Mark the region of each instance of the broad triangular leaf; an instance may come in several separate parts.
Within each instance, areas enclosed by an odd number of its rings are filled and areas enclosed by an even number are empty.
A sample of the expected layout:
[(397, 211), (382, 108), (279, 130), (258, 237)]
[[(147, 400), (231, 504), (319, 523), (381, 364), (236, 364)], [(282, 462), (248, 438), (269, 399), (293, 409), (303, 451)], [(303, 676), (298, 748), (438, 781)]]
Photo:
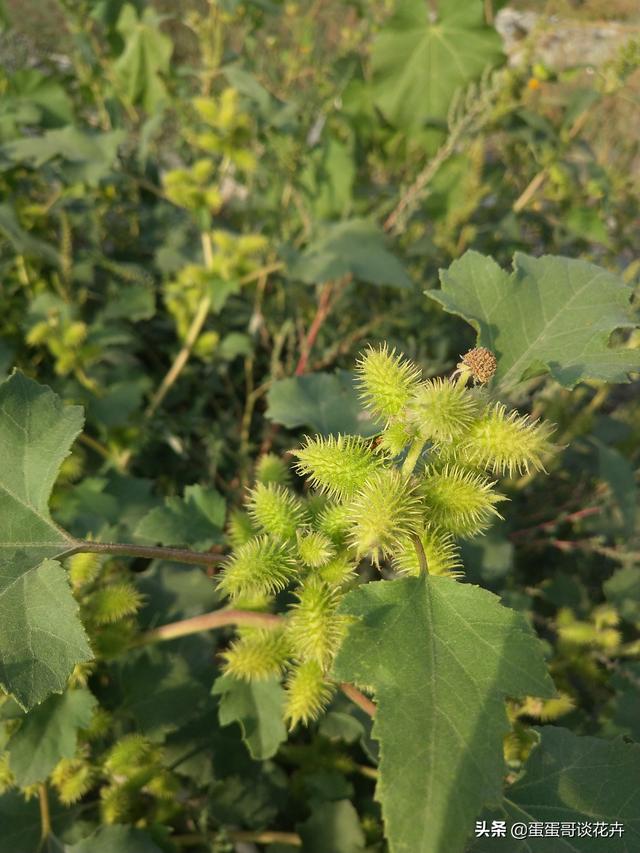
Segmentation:
[(16, 373), (0, 386), (0, 687), (13, 694), (25, 709), (42, 701), (49, 693), (62, 691), (74, 665), (92, 657), (64, 571), (52, 558), (68, 552), (76, 542), (52, 521), (47, 504), (60, 465), (82, 426), (82, 410), (78, 407), (65, 407), (52, 391)]
[(212, 688), (212, 694), (220, 696), (219, 715), (220, 725), (225, 726), (237, 721), (241, 728), (243, 738), (252, 757), (258, 760), (270, 758), (276, 753), (280, 744), (286, 740), (287, 732), (283, 719), (284, 691), (278, 680), (273, 679), (262, 681), (246, 682), (224, 675), (217, 679)]
[(97, 701), (87, 689), (66, 690), (61, 696), (52, 696), (26, 716), (18, 729), (8, 742), (10, 768), (18, 786), (25, 787), (44, 780), (62, 758), (71, 758), (75, 754), (78, 729), (86, 728), (89, 724)]
[[(568, 730), (549, 726), (541, 729), (542, 739), (527, 762), (524, 775), (506, 792), (502, 807), (482, 816), (490, 829), (492, 820), (504, 820), (509, 827), (515, 823), (545, 823), (553, 826), (557, 836), (533, 837), (517, 840), (508, 833), (506, 838), (480, 837), (472, 849), (484, 853), (507, 851), (511, 853), (629, 853), (635, 853), (640, 847), (640, 746), (619, 741), (611, 742), (596, 738), (576, 736)], [(579, 835), (577, 824), (589, 824), (592, 828), (596, 822), (608, 824), (606, 835)], [(611, 824), (623, 824), (624, 832), (609, 834)]]
[(318, 239), (309, 246), (290, 268), (290, 275), (308, 283), (320, 283), (352, 274), (356, 280), (380, 286), (386, 285), (404, 289), (412, 288), (412, 283), (400, 261), (386, 248), (384, 234), (372, 223), (361, 218), (327, 225)]
[(501, 57), (500, 37), (494, 29), (484, 24), (482, 0), (441, 0), (432, 7), (423, 0), (400, 0), (395, 13), (382, 29), (372, 48), (372, 65), (376, 103), (387, 118), (395, 125), (409, 128), (419, 126), (428, 120), (441, 120), (446, 118), (453, 96), (457, 90), (481, 74), (486, 67), (496, 63)]
[(571, 388), (584, 379), (598, 379), (611, 382), (628, 382), (628, 371), (640, 371), (640, 350), (609, 347), (610, 337), (615, 330), (635, 326), (630, 307), (631, 290), (618, 277), (590, 263), (554, 256), (535, 258), (518, 253), (514, 257), (514, 270), (510, 275), (488, 257), (470, 251), (441, 273), (442, 291), (427, 291), (428, 296), (438, 302), (449, 312), (464, 317), (478, 332), (478, 344), (492, 350), (498, 358), (497, 380), (503, 388), (509, 388), (528, 376), (548, 371), (563, 386)]
[(496, 596), (479, 588), (442, 577), (424, 577), (366, 584), (348, 594), (342, 608), (344, 613), (355, 618), (333, 666), (336, 678), (374, 689), (377, 706), (373, 735), (380, 743), (380, 776), (376, 792), (382, 806), (391, 853), (455, 853), (462, 850), (483, 804), (500, 802), (504, 769), (502, 741), (508, 727), (504, 697), (528, 695), (551, 696), (553, 692), (539, 643), (521, 615), (502, 606)]

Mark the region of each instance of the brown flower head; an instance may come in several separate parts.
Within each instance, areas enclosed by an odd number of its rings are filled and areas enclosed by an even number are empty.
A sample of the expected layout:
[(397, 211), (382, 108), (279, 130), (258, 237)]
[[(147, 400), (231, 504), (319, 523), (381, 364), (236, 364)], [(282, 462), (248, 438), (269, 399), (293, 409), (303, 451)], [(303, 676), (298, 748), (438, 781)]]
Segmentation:
[(477, 347), (470, 350), (462, 356), (460, 361), (457, 366), (460, 375), (466, 378), (472, 377), (476, 383), (486, 384), (491, 380), (495, 373), (497, 366), (496, 356), (488, 349), (484, 347)]

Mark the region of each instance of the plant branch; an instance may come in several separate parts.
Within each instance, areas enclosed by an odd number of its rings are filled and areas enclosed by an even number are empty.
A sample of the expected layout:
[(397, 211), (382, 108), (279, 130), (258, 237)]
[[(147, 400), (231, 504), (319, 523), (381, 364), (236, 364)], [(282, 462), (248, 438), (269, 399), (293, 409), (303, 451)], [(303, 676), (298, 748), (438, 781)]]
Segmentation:
[(454, 150), (461, 134), (458, 132), (450, 135), (446, 141), (438, 150), (435, 155), (418, 175), (413, 182), (402, 195), (396, 206), (383, 222), (384, 232), (391, 233), (398, 231), (415, 206), (423, 192), (446, 160), (450, 157)]
[(202, 553), (186, 549), (161, 547), (157, 546), (146, 546), (124, 543), (107, 543), (82, 540), (76, 542), (69, 551), (65, 552), (65, 556), (70, 556), (77, 553), (94, 553), (125, 557), (157, 559), (206, 567), (214, 565), (220, 561), (220, 557), (209, 552)]
[[(226, 830), (225, 834), (231, 842), (241, 842), (261, 844), (283, 844), (298, 847), (302, 847), (302, 839), (297, 833), (272, 830), (255, 831), (235, 830)], [(207, 842), (208, 838), (205, 834), (191, 833), (192, 834), (176, 835), (171, 837), (171, 841), (176, 845), (185, 847), (192, 846), (199, 846)]]
[[(176, 381), (187, 363), (198, 338), (201, 332), (211, 307), (211, 296), (202, 296), (182, 346), (171, 366), (151, 400), (145, 412), (146, 419), (152, 417), (170, 389)], [(213, 264), (213, 250), (210, 232), (202, 232), (201, 237), (203, 257), (206, 269), (211, 269)]]
[(541, 186), (542, 186), (549, 174), (549, 169), (546, 167), (537, 173), (513, 204), (512, 209), (514, 213), (519, 213), (525, 208)]
[(295, 369), (295, 376), (301, 376), (306, 370), (309, 356), (318, 334), (329, 313), (331, 305), (331, 297), (337, 284), (334, 280), (324, 283), (319, 296), (317, 310), (306, 336), (301, 345), (301, 351), (298, 363)]

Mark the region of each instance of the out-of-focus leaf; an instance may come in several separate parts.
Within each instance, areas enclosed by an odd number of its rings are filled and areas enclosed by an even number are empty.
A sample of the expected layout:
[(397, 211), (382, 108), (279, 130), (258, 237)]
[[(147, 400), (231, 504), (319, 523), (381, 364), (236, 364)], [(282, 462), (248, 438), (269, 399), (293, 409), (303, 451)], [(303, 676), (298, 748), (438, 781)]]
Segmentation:
[(125, 96), (131, 104), (139, 104), (148, 112), (153, 112), (166, 99), (167, 91), (162, 75), (169, 73), (173, 44), (172, 40), (161, 32), (159, 25), (163, 19), (150, 7), (146, 8), (139, 17), (134, 5), (127, 3), (122, 9), (117, 24), (117, 29), (125, 41), (125, 48), (114, 64), (113, 70)]
[(308, 247), (289, 269), (290, 276), (307, 283), (320, 283), (350, 274), (357, 280), (374, 285), (385, 285), (402, 289), (411, 289), (413, 285), (400, 261), (386, 248), (384, 236), (377, 226), (365, 219), (353, 219), (327, 226), (321, 236)]
[(354, 386), (352, 373), (339, 371), (335, 374), (317, 373), (275, 381), (269, 390), (267, 416), (272, 420), (289, 428), (306, 426), (323, 435), (338, 433), (355, 433), (363, 435), (372, 435), (379, 430), (362, 408)]
[(626, 566), (616, 570), (613, 574), (603, 585), (603, 590), (608, 601), (615, 606), (624, 620), (633, 623), (640, 624), (640, 567), (634, 566)]
[(270, 758), (276, 753), (280, 744), (287, 739), (287, 731), (283, 719), (284, 691), (278, 680), (246, 682), (224, 675), (215, 680), (211, 694), (220, 696), (219, 715), (220, 725), (225, 726), (235, 722), (239, 724), (246, 744), (252, 757), (258, 760)]
[(502, 55), (500, 38), (496, 31), (484, 23), (482, 0), (441, 0), (433, 7), (421, 0), (399, 0), (392, 17), (385, 23), (373, 45), (372, 52), (373, 85), (377, 104), (387, 119), (397, 126), (405, 128), (417, 128), (429, 120), (446, 119), (452, 98), (458, 89), (480, 75), (484, 69), (498, 62)]
[(33, 68), (25, 68), (17, 71), (6, 80), (7, 87), (0, 102), (0, 137), (4, 140), (17, 136), (24, 125), (36, 124), (46, 127), (55, 127), (71, 123), (73, 119), (73, 110), (72, 103), (67, 93), (59, 81)]
[(267, 826), (274, 820), (279, 810), (285, 808), (288, 803), (287, 778), (280, 768), (272, 762), (254, 763), (243, 768), (242, 774), (230, 774), (215, 782), (210, 789), (210, 806), (212, 816), (224, 825), (235, 825), (239, 824), (257, 828)]
[(345, 799), (333, 802), (324, 802), (315, 806), (309, 819), (297, 827), (303, 842), (303, 848), (306, 853), (362, 853), (365, 849), (365, 837), (356, 810), (349, 800)]
[(601, 212), (595, 208), (583, 207), (571, 207), (563, 221), (564, 226), (573, 234), (578, 237), (589, 242), (596, 243), (610, 247), (611, 241), (605, 225), (603, 221)]
[(625, 536), (630, 537), (634, 531), (638, 506), (638, 489), (636, 485), (634, 467), (628, 459), (616, 449), (597, 442), (600, 478), (609, 485), (613, 499), (620, 515)]
[(188, 545), (194, 548), (205, 549), (220, 541), (225, 518), (226, 505), (223, 497), (213, 489), (206, 489), (199, 485), (185, 487), (183, 498), (173, 497), (166, 498), (164, 506), (153, 509), (142, 518), (136, 529), (136, 536), (143, 540), (162, 545)]
[(4, 145), (2, 151), (15, 162), (27, 163), (37, 169), (52, 160), (60, 158), (69, 180), (96, 184), (110, 173), (116, 160), (118, 148), (125, 138), (125, 132), (121, 130), (98, 133), (86, 132), (70, 125), (61, 129), (49, 130), (39, 137), (21, 139)]
[(353, 185), (356, 172), (353, 153), (350, 147), (331, 136), (325, 144), (311, 155), (309, 162), (301, 177), (301, 182), (307, 192), (309, 201), (319, 219), (327, 220), (343, 216), (348, 213), (351, 202)]
[(204, 681), (210, 682), (211, 644), (201, 637), (187, 637), (175, 641), (160, 648), (145, 649), (136, 654), (130, 652), (126, 660), (120, 665), (114, 664), (115, 678), (120, 695), (119, 714), (134, 722), (136, 730), (153, 739), (161, 740), (169, 733), (177, 730), (199, 713), (208, 703), (213, 704)]
[(87, 689), (66, 690), (61, 696), (50, 696), (46, 701), (26, 715), (20, 727), (8, 742), (10, 767), (18, 785), (24, 787), (44, 781), (56, 764), (63, 758), (71, 758), (75, 755), (78, 729), (88, 727), (97, 701)]
[(0, 834), (0, 853), (31, 853), (38, 850), (38, 846), (41, 840), (40, 818), (38, 801), (34, 798), (28, 801), (24, 797), (21, 792), (13, 789), (0, 796), (0, 826), (2, 830)]
[(77, 843), (66, 848), (69, 853), (162, 853), (162, 850), (144, 830), (122, 825), (114, 826), (102, 826), (90, 836)]
[(0, 231), (9, 240), (17, 254), (23, 254), (43, 259), (54, 266), (60, 266), (60, 255), (56, 248), (44, 241), (31, 235), (21, 227), (11, 206), (7, 204), (0, 204)]
[(502, 850), (511, 853), (598, 853), (635, 853), (640, 842), (640, 746), (590, 737), (580, 737), (563, 728), (549, 726), (541, 730), (541, 743), (534, 750), (526, 765), (524, 775), (507, 790), (501, 807), (482, 816), (490, 823), (492, 819), (506, 820), (508, 828), (514, 823), (544, 822), (569, 823), (621, 822), (624, 827), (622, 835), (600, 837), (576, 832), (573, 837), (529, 837), (522, 840), (513, 839), (508, 831), (506, 837), (479, 838), (471, 849), (485, 853)]

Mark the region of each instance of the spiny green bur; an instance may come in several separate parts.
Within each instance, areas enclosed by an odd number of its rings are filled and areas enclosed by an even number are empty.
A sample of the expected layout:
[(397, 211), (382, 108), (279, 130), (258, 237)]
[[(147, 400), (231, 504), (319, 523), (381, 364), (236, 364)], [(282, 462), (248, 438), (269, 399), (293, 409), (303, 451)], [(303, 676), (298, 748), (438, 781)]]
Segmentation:
[(295, 599), (284, 617), (284, 630), (244, 629), (225, 654), (227, 677), (259, 680), (285, 675), (284, 715), (290, 727), (317, 719), (332, 697), (331, 666), (352, 620), (339, 611), (349, 590), (358, 584), (357, 568), (365, 561), (403, 576), (442, 576), (454, 580), (464, 573), (456, 539), (481, 534), (500, 516), (497, 506), (506, 499), (496, 491), (495, 476), (521, 474), (540, 469), (551, 450), (549, 428), (491, 401), (483, 385), (490, 380), (496, 361), (488, 351), (470, 351), (451, 378), (424, 379), (418, 366), (385, 347), (367, 350), (356, 365), (362, 403), (382, 428), (375, 442), (351, 435), (308, 438), (295, 453), (297, 470), (312, 489), (304, 498), (293, 491), (284, 464), (270, 454), (257, 464), (255, 485), (248, 498), (246, 515), (233, 515), (228, 535), (233, 548), (219, 585), (237, 606), (250, 597), (263, 597), (264, 607), (273, 606), (273, 596), (289, 587)]

